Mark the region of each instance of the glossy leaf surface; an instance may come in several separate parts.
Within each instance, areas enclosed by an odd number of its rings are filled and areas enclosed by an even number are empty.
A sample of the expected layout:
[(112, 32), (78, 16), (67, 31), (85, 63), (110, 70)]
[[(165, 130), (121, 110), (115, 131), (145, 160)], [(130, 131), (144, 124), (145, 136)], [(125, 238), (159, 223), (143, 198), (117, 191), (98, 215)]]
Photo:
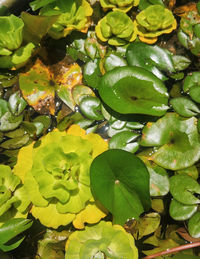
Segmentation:
[(150, 115), (159, 116), (164, 115), (169, 106), (167, 106), (168, 100), (168, 94), (164, 84), (158, 78), (148, 71), (142, 68), (138, 67), (124, 67), (116, 68), (106, 73), (101, 79), (99, 87), (99, 93), (104, 102), (114, 110), (120, 113), (126, 114), (131, 113), (145, 114)]
[(143, 162), (138, 158), (132, 154), (128, 152), (121, 150), (114, 149), (116, 150), (109, 150), (105, 152), (100, 155), (93, 161), (90, 169), (91, 189), (95, 199), (99, 200), (114, 216), (114, 222), (120, 224), (124, 224), (128, 219), (133, 218), (138, 219), (139, 215), (145, 210), (148, 210), (150, 206), (149, 181), (149, 174)]

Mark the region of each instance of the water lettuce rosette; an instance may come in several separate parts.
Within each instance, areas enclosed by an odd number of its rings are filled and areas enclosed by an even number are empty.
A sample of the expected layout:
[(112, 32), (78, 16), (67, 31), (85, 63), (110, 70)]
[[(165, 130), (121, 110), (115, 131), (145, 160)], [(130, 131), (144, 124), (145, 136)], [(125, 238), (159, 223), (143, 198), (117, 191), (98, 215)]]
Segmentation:
[(84, 131), (78, 125), (74, 125), (66, 132), (53, 131), (49, 133), (41, 139), (39, 143), (33, 143), (21, 149), (18, 156), (18, 160), (14, 170), (15, 174), (19, 175), (24, 183), (25, 188), (30, 199), (33, 205), (31, 211), (32, 215), (40, 220), (42, 224), (48, 227), (56, 228), (61, 225), (66, 225), (73, 221), (75, 227), (80, 228), (84, 228), (84, 222), (95, 223), (99, 221), (105, 214), (96, 204), (93, 199), (90, 189), (90, 183), (89, 170), (92, 160), (98, 155), (107, 149), (107, 142), (102, 139), (99, 135), (92, 133), (86, 135)]
[(135, 40), (136, 38), (136, 32), (133, 21), (131, 19), (128, 15), (120, 11), (114, 11), (110, 12), (100, 20), (95, 28), (96, 33), (98, 38), (102, 41), (104, 42), (108, 41), (109, 44), (112, 45), (118, 46), (126, 44), (127, 42), (131, 42)]
[(23, 33), (24, 23), (22, 19), (14, 15), (9, 15), (11, 16), (1, 16), (0, 19), (0, 68), (7, 68), (11, 69), (18, 68), (24, 65), (28, 60), (31, 57), (33, 49), (35, 48), (35, 45), (31, 42), (24, 46), (22, 46), (23, 40)]
[(100, 0), (100, 3), (102, 7), (106, 10), (108, 9), (112, 9), (114, 11), (118, 10), (120, 11), (127, 12), (133, 7), (138, 5), (140, 1), (141, 0)]
[(113, 225), (109, 222), (102, 221), (98, 224), (93, 226), (87, 226), (84, 230), (76, 231), (70, 235), (67, 241), (66, 245), (66, 249), (65, 258), (68, 259), (86, 259), (84, 258), (115, 259), (123, 258), (130, 259), (138, 259), (138, 253), (137, 249), (135, 245), (133, 236), (125, 231), (123, 227), (119, 225)]
[(137, 34), (139, 35), (139, 39), (143, 42), (151, 44), (155, 43), (160, 35), (167, 33), (171, 33), (177, 27), (177, 23), (176, 20), (173, 15), (172, 12), (163, 6), (159, 5), (152, 5), (141, 11), (136, 17), (136, 21), (135, 19), (134, 23), (137, 28)]
[(14, 217), (18, 217), (22, 218), (27, 216), (27, 209), (30, 203), (25, 190), (23, 186), (20, 178), (12, 172), (10, 167), (6, 165), (0, 165), (0, 226), (8, 220)]
[(58, 17), (57, 21), (52, 26), (48, 33), (51, 37), (55, 39), (59, 39), (65, 37), (69, 34), (74, 30), (77, 30), (83, 32), (87, 32), (88, 29), (91, 23), (91, 19), (90, 18), (93, 12), (93, 10), (90, 5), (86, 0), (66, 0), (68, 1), (59, 0), (45, 1), (37, 0), (33, 2), (32, 1), (31, 6), (34, 11), (41, 8), (39, 14), (42, 16), (50, 16), (57, 15)]

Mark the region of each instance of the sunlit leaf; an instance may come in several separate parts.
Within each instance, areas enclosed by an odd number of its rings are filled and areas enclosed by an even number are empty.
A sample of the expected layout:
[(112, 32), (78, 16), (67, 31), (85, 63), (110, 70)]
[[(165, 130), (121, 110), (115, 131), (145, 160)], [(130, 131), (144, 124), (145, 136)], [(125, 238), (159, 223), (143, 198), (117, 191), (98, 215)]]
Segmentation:
[(101, 202), (114, 216), (114, 222), (120, 224), (124, 224), (128, 219), (133, 218), (138, 219), (140, 214), (145, 210), (148, 210), (150, 206), (149, 185), (149, 174), (143, 162), (138, 158), (132, 154), (128, 152), (123, 150), (116, 150), (109, 150), (103, 153), (96, 158), (92, 163), (90, 171), (91, 185), (92, 192), (95, 198)]

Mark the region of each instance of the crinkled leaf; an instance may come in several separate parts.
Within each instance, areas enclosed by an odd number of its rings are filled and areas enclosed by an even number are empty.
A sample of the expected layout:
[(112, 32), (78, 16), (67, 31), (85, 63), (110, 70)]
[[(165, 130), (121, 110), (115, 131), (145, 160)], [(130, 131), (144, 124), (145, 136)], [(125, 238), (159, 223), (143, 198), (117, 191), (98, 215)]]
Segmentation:
[(91, 187), (94, 197), (98, 200), (113, 214), (114, 218), (114, 222), (120, 224), (124, 224), (128, 219), (133, 218), (138, 219), (140, 214), (145, 210), (148, 210), (150, 206), (149, 181), (149, 174), (143, 162), (138, 158), (125, 150), (115, 150), (109, 150), (105, 152), (100, 155), (93, 161), (90, 169)]
[(130, 113), (143, 114), (149, 115), (160, 116), (164, 115), (168, 107), (168, 95), (167, 90), (161, 80), (154, 75), (150, 72), (143, 68), (137, 67), (129, 67), (124, 67), (116, 68), (108, 72), (102, 77), (98, 88), (100, 96), (106, 104), (114, 110), (120, 113), (126, 114)]
[(200, 201), (196, 196), (195, 198), (195, 194), (200, 194), (200, 186), (197, 181), (192, 178), (192, 177), (185, 175), (175, 175), (170, 178), (170, 191), (173, 197), (178, 201), (184, 204), (188, 205), (199, 204), (200, 202)]

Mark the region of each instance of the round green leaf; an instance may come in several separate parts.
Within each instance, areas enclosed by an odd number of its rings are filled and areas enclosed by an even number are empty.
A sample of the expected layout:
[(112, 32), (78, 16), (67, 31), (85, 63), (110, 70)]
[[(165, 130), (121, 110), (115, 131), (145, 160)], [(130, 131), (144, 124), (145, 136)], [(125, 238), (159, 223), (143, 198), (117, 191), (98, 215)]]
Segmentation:
[(87, 85), (93, 88), (98, 88), (99, 83), (101, 75), (101, 72), (99, 66), (100, 60), (98, 59), (93, 60), (95, 61), (90, 61), (85, 64), (83, 72), (83, 76), (85, 81), (86, 81)]
[(101, 104), (100, 100), (96, 97), (84, 97), (80, 103), (80, 107), (79, 105), (81, 111), (87, 118), (96, 120), (100, 120), (104, 119), (103, 115), (101, 113)]
[(200, 72), (194, 72), (190, 75), (186, 76), (183, 86), (183, 90), (185, 93), (189, 93), (189, 94), (193, 100), (199, 103), (200, 103)]
[(200, 238), (200, 212), (197, 212), (189, 219), (188, 224), (188, 230), (190, 235), (195, 238)]
[(148, 160), (145, 156), (140, 156), (139, 154), (139, 156), (143, 161), (147, 167), (150, 177), (150, 195), (155, 197), (156, 196), (162, 196), (166, 195), (169, 191), (169, 178), (167, 173), (165, 169)]
[(125, 59), (116, 54), (113, 53), (109, 54), (109, 55), (105, 57), (104, 63), (104, 67), (106, 71), (109, 71), (115, 68), (116, 67), (128, 66), (127, 65), (127, 63)]
[(115, 223), (123, 225), (128, 219), (133, 218), (138, 219), (140, 214), (145, 210), (149, 210), (150, 206), (149, 181), (149, 174), (147, 169), (143, 162), (139, 158), (132, 154), (126, 151), (122, 150), (109, 150), (101, 154), (93, 160), (90, 170), (91, 188), (94, 197), (98, 200), (113, 214)]
[(188, 205), (199, 204), (200, 202), (200, 200), (193, 194), (200, 194), (200, 186), (197, 181), (192, 178), (192, 177), (185, 175), (175, 175), (170, 178), (170, 191), (173, 197), (178, 201), (184, 204)]
[(151, 46), (147, 44), (140, 42), (134, 42), (129, 45), (127, 49), (126, 55), (128, 64), (131, 66), (136, 66), (144, 68), (149, 71), (151, 72), (160, 79), (162, 80), (166, 80), (167, 79), (164, 75), (160, 70), (168, 71), (171, 72), (175, 72), (175, 71), (172, 59), (171, 54), (164, 49), (157, 46)]
[(123, 131), (116, 134), (110, 139), (109, 144), (109, 148), (112, 149), (120, 149), (125, 150), (129, 152), (134, 153), (138, 150), (139, 146), (138, 142), (136, 142), (137, 137), (138, 139), (139, 134), (129, 131)]
[(178, 97), (170, 100), (170, 103), (175, 111), (180, 115), (184, 117), (191, 117), (197, 115), (200, 111), (196, 104), (186, 97)]
[(200, 145), (199, 136), (197, 128), (197, 119), (194, 117), (189, 118), (184, 118), (179, 116), (175, 113), (167, 113), (166, 115), (158, 120), (154, 123), (149, 123), (144, 127), (143, 132), (142, 138), (140, 144), (143, 146), (153, 147), (157, 147), (157, 148), (150, 158), (152, 160), (157, 164), (167, 169), (176, 170), (182, 169), (193, 165), (200, 157)]
[(186, 205), (177, 201), (178, 200), (173, 199), (170, 204), (169, 212), (171, 217), (176, 220), (180, 221), (189, 219), (197, 210), (198, 205)]
[(164, 115), (168, 107), (168, 95), (167, 90), (164, 84), (158, 78), (148, 71), (142, 68), (138, 67), (126, 67), (122, 67), (116, 68), (108, 72), (102, 77), (98, 88), (100, 96), (106, 104), (114, 110), (120, 113), (125, 114), (133, 113), (160, 116)]

